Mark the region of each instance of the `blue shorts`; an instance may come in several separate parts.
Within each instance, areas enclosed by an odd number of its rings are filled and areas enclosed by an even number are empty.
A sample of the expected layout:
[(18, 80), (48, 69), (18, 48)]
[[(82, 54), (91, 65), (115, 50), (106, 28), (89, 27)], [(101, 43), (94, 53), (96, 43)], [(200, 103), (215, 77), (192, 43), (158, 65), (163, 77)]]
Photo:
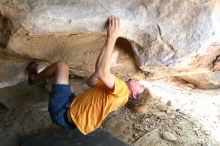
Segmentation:
[(49, 101), (48, 110), (50, 114), (52, 121), (58, 125), (64, 128), (70, 130), (72, 130), (77, 127), (76, 126), (68, 121), (67, 117), (67, 113), (69, 106), (74, 98), (75, 98), (75, 94), (71, 92), (71, 88), (70, 85), (60, 84), (52, 84), (52, 90), (49, 96)]

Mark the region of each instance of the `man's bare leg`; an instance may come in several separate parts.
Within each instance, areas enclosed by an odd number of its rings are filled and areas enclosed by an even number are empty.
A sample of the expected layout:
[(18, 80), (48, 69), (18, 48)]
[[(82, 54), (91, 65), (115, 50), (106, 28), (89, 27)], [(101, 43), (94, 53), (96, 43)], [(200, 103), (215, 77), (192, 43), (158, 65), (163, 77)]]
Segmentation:
[(43, 80), (48, 79), (52, 77), (55, 77), (55, 83), (58, 84), (69, 84), (69, 66), (65, 63), (62, 61), (57, 61), (57, 62), (45, 68), (43, 71), (36, 75), (30, 78), (34, 81), (32, 82), (37, 82)]

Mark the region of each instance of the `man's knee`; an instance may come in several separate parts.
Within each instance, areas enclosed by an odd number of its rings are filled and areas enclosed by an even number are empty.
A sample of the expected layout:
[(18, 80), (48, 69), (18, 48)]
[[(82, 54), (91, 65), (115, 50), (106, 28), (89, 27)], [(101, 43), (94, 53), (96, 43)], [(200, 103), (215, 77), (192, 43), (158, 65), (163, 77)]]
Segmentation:
[(57, 70), (62, 71), (69, 71), (69, 67), (68, 64), (67, 64), (63, 61), (58, 61), (57, 60), (56, 65)]

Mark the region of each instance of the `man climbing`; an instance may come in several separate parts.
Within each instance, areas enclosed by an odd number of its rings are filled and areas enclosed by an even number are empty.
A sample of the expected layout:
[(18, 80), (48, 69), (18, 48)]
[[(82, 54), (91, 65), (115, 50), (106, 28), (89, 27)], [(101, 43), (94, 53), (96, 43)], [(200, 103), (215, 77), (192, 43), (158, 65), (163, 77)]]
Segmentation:
[(85, 135), (95, 130), (99, 127), (106, 116), (112, 111), (116, 109), (125, 105), (129, 98), (136, 98), (138, 94), (144, 92), (144, 86), (140, 84), (139, 80), (129, 80), (125, 82), (111, 74), (110, 70), (112, 59), (115, 59), (114, 54), (114, 46), (116, 41), (119, 36), (120, 28), (120, 21), (118, 17), (110, 17), (107, 32), (107, 37), (104, 45), (97, 59), (95, 67), (95, 72), (91, 75), (87, 81), (87, 84), (92, 87), (88, 90), (76, 96), (71, 91), (71, 87), (69, 84), (69, 66), (62, 61), (59, 61), (49, 66), (39, 73), (37, 73), (37, 64), (33, 62), (29, 64), (27, 68), (28, 74), (28, 83), (32, 85), (41, 80), (46, 79), (51, 77), (55, 77), (55, 82), (52, 86), (52, 90), (50, 94), (49, 101), (49, 106), (48, 108), (53, 122), (62, 127), (66, 129), (73, 129), (76, 127)]

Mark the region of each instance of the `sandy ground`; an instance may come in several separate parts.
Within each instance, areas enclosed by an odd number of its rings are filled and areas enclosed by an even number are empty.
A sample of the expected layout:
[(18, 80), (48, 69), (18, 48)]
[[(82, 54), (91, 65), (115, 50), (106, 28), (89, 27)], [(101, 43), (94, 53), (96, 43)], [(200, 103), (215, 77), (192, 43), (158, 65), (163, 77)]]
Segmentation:
[[(192, 146), (215, 146), (220, 145), (212, 137), (210, 132), (193, 116), (187, 113), (187, 115), (182, 108), (177, 109), (172, 106), (167, 106), (161, 98), (153, 99), (153, 104), (148, 113), (140, 115), (140, 114), (131, 113), (128, 109), (122, 108), (110, 114), (103, 123), (101, 127), (106, 130), (114, 136), (131, 145), (138, 146), (150, 146), (154, 145), (159, 146), (166, 146), (164, 145), (173, 146)], [(48, 98), (48, 92), (43, 85), (31, 87), (27, 87), (26, 83), (22, 83), (15, 86), (6, 88), (0, 89), (0, 102), (7, 106), (7, 109), (1, 105), (0, 108), (0, 146), (16, 146), (20, 144), (25, 137), (31, 134), (60, 128), (53, 124), (52, 124), (47, 110)], [(73, 89), (77, 94), (89, 88), (84, 84), (82, 79), (77, 79), (75, 80), (71, 80), (71, 84), (73, 85)], [(165, 131), (174, 135), (178, 139), (172, 142), (163, 139), (162, 135)]]
[[(154, 105), (147, 114), (141, 115), (136, 114), (132, 113), (126, 109), (122, 109), (112, 113), (103, 125), (104, 129), (111, 133), (115, 136), (128, 143), (135, 146), (153, 146), (151, 145), (158, 146), (186, 146), (217, 145), (219, 144), (211, 138), (209, 131), (205, 130), (201, 124), (194, 118), (178, 110), (174, 110), (174, 109), (168, 106), (162, 104), (161, 101), (154, 101)], [(162, 136), (164, 132), (168, 132), (174, 135), (178, 139), (173, 142), (164, 140)]]
[(194, 89), (190, 88), (187, 86), (183, 86), (183, 83), (180, 87), (176, 82), (171, 82), (164, 80), (157, 80), (159, 81), (151, 82), (146, 82), (147, 87), (155, 96), (160, 97), (161, 101), (165, 104), (169, 101), (172, 103), (172, 107), (175, 109), (180, 109), (186, 114), (190, 115), (196, 119), (202, 124), (204, 128), (208, 130), (213, 137), (220, 142), (220, 134), (219, 136), (220, 130), (220, 89), (206, 90)]

